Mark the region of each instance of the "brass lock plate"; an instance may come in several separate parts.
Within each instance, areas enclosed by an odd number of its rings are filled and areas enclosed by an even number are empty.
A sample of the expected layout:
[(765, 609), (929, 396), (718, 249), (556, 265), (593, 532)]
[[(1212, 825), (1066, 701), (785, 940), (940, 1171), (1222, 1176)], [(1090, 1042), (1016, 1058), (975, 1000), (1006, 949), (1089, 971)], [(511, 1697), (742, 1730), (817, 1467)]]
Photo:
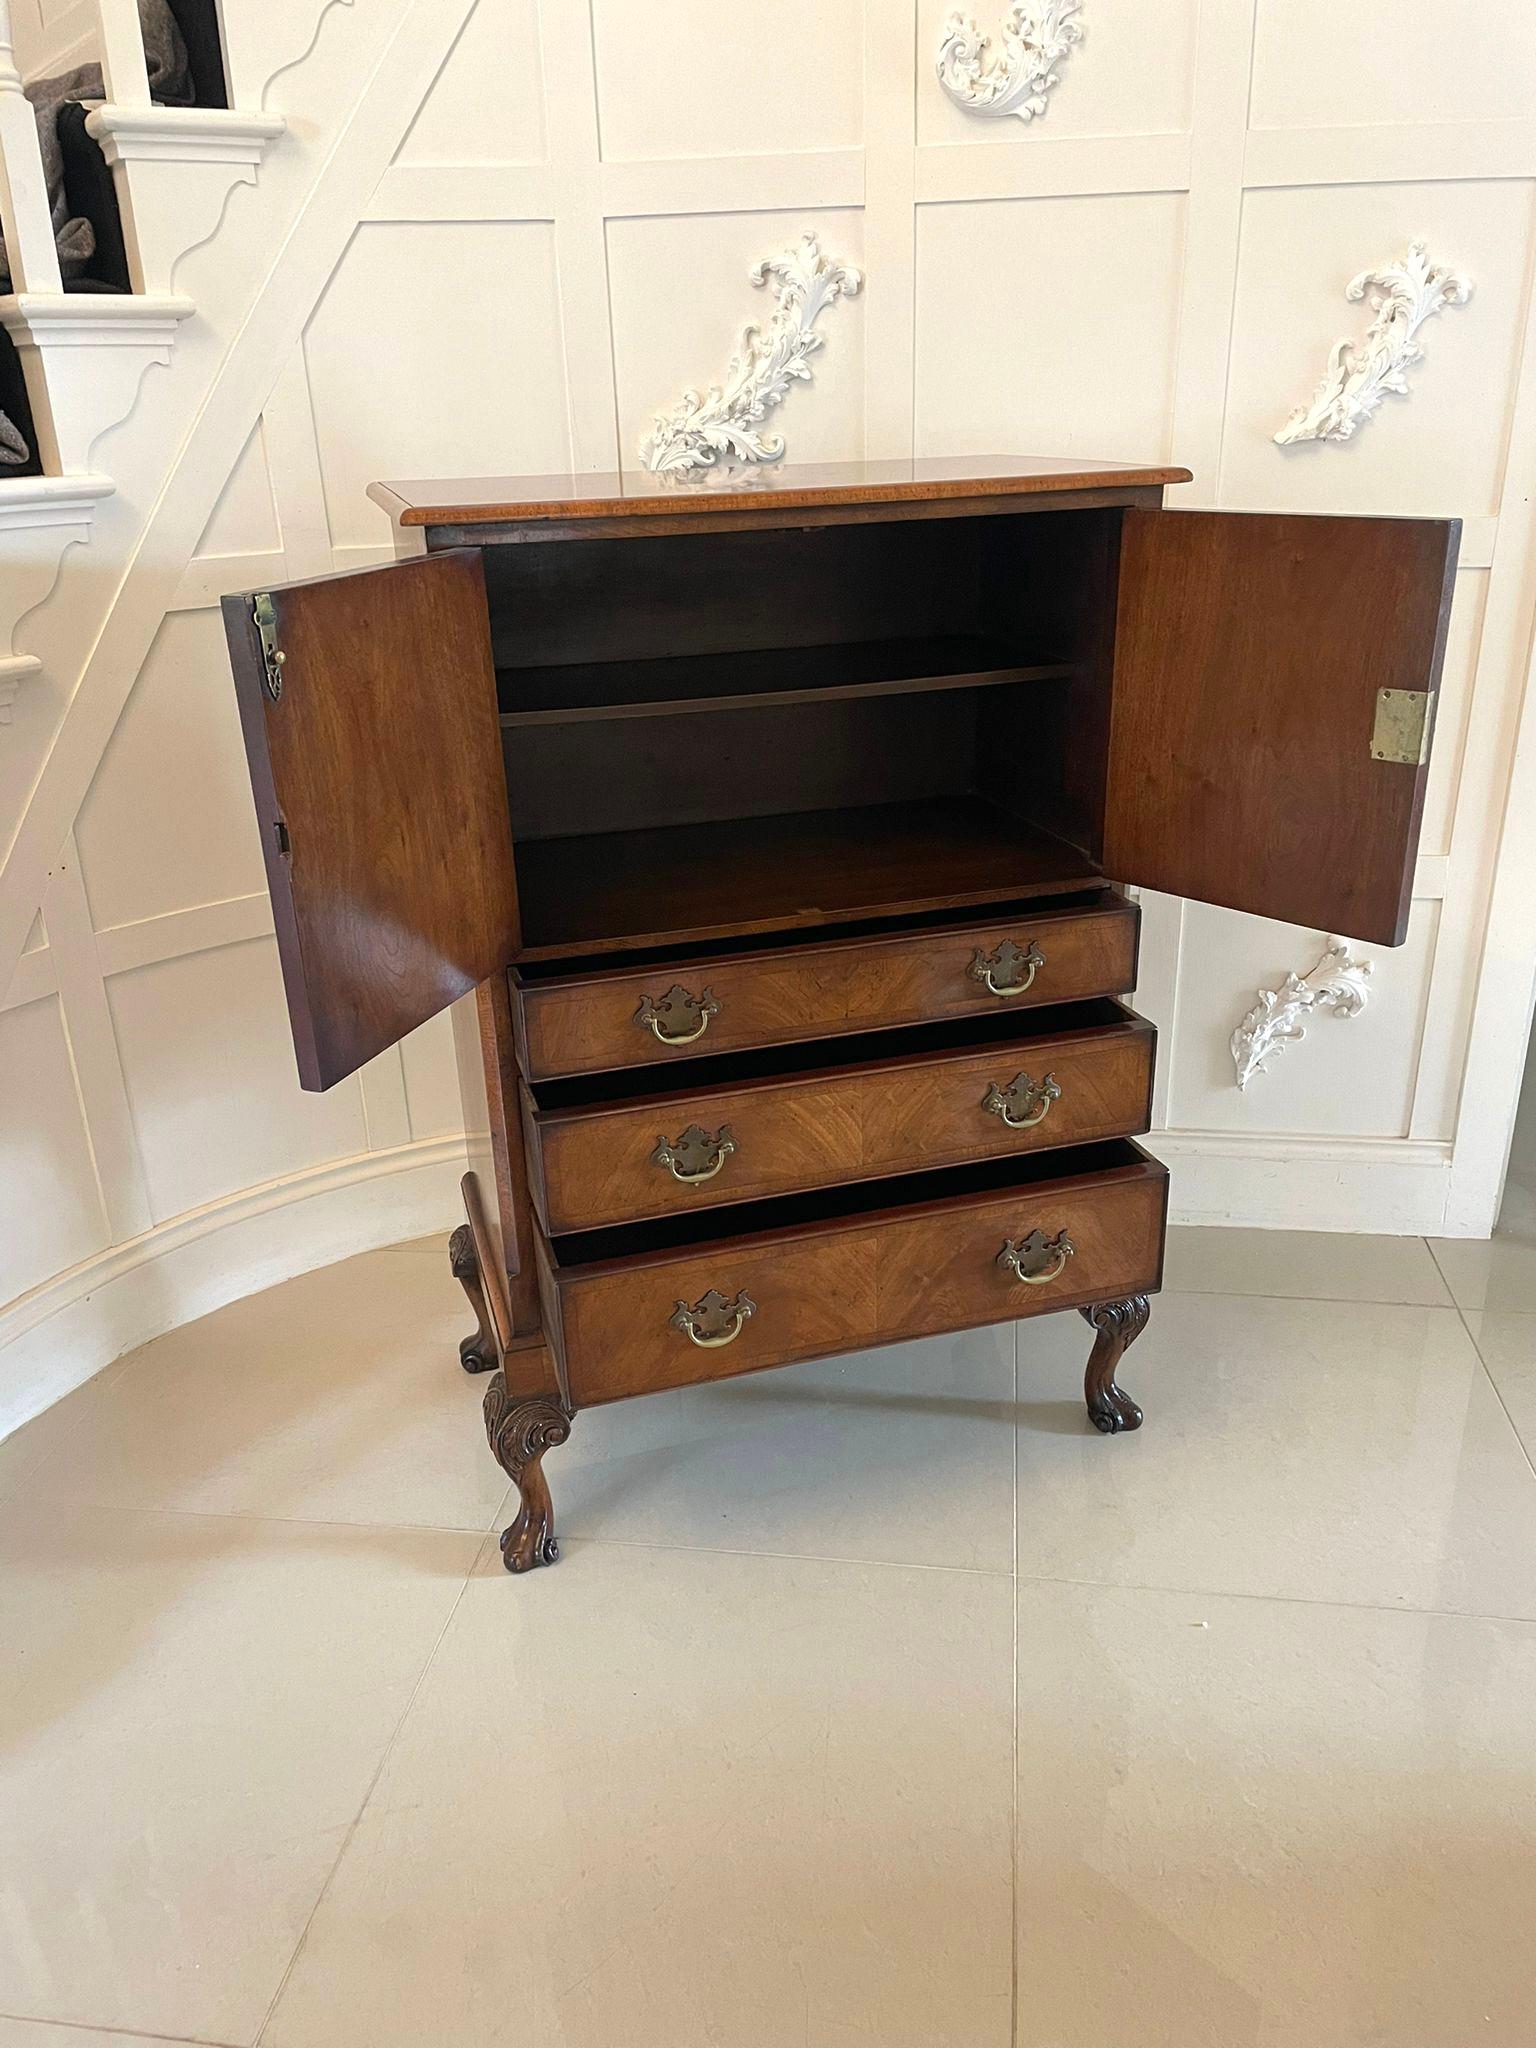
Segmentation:
[(276, 609), (272, 596), (264, 592), (255, 594), (252, 601), (252, 614), (259, 638), (263, 662), (265, 688), (272, 701), (277, 702), (283, 693), (283, 668), (286, 658), (277, 641), (278, 626)]
[(1371, 758), (1377, 761), (1420, 766), (1427, 760), (1430, 725), (1430, 693), (1382, 688), (1378, 690), (1371, 746)]

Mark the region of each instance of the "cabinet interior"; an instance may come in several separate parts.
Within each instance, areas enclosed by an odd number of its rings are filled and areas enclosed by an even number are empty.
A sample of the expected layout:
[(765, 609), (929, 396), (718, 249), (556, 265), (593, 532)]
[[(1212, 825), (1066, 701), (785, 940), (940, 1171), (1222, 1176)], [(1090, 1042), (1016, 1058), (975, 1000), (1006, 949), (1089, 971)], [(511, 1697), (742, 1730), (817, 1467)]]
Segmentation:
[(1099, 509), (486, 547), (484, 556), (526, 957), (533, 958), (704, 935), (825, 924), (917, 906), (984, 902), (1089, 888), (1099, 879), (1119, 511)]

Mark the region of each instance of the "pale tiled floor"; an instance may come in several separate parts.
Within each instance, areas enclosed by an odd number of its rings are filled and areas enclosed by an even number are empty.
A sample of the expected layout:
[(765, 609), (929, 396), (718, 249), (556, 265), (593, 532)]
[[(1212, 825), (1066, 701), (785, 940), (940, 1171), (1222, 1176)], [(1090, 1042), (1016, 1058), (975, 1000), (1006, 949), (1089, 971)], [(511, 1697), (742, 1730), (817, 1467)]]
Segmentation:
[(1481, 1244), (1175, 1232), (1165, 1292), (1123, 1374), (1149, 1415), (1139, 1436), (1094, 1437), (1077, 1395), (1089, 1332), (1067, 1316), (588, 1413), (548, 1463), (567, 1548), (558, 1569), (507, 1579), (491, 1534), (509, 1514), (454, 1347), (467, 1322), (439, 1242), (369, 1255), (247, 1301), (145, 1348), (0, 1447), (0, 2016), (0, 2048), (121, 2048), (144, 2037), (291, 2048), (1243, 2048), (1525, 2048), (1536, 2027), (1536, 1233)]

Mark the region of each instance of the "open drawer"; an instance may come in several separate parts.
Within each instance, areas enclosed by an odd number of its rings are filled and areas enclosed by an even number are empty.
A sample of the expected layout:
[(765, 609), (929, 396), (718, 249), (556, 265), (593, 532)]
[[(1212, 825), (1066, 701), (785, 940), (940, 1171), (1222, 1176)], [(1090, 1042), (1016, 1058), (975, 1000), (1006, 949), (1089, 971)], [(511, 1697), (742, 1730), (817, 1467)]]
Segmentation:
[(1102, 891), (1066, 908), (1016, 905), (1007, 910), (886, 921), (817, 943), (752, 941), (671, 950), (642, 961), (524, 964), (513, 970), (514, 1018), (521, 1067), (531, 1080), (678, 1062), (696, 1057), (965, 1016), (994, 1016), (1013, 1009), (1131, 992), (1136, 980), (1139, 909), (1116, 891)]
[(666, 1071), (524, 1085), (522, 1123), (534, 1204), (545, 1231), (552, 1235), (1044, 1149), (1137, 1134), (1149, 1127), (1155, 1027), (1115, 1001), (1105, 1000), (682, 1063)]
[(1167, 1170), (1128, 1140), (1004, 1160), (653, 1223), (536, 1241), (545, 1329), (566, 1400), (578, 1408), (658, 1389), (693, 1384), (816, 1357), (1152, 1291), (1160, 1285), (1167, 1192)]

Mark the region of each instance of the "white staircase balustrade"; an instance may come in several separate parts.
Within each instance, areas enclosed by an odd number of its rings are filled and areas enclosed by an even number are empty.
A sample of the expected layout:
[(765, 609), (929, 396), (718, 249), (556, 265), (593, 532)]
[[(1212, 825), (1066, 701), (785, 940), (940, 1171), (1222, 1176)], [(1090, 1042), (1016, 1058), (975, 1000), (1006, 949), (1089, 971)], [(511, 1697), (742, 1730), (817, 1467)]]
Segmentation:
[(10, 0), (0, 0), (0, 224), (9, 258), (13, 291), (60, 292), (62, 283), (33, 109), (25, 97), (15, 59)]

